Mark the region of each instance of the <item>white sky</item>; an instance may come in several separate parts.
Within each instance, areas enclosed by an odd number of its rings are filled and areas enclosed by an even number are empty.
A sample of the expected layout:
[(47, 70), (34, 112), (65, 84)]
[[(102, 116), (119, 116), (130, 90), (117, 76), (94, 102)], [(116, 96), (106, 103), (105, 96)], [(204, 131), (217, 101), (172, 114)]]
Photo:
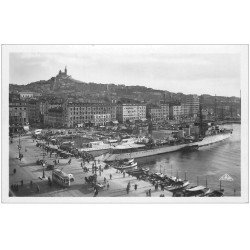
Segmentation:
[(87, 82), (108, 83), (131, 85), (139, 85), (176, 92), (217, 95), (230, 96), (240, 96), (241, 67), (240, 46), (226, 45), (228, 46), (216, 45), (145, 45), (98, 45), (92, 46), (88, 45), (40, 46), (25, 46), (23, 45), (16, 48), (9, 56), (9, 73), (10, 83), (21, 84), (26, 84), (34, 81), (43, 80), (47, 80), (58, 73), (59, 69), (64, 70), (65, 65), (67, 65), (69, 75), (78, 80)]

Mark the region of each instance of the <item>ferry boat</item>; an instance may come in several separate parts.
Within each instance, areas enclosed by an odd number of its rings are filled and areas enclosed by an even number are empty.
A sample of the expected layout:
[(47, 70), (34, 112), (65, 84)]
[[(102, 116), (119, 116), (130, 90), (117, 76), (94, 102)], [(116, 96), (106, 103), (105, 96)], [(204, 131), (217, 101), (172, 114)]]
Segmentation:
[(116, 167), (115, 168), (121, 171), (127, 171), (137, 168), (137, 162), (134, 162), (134, 159), (127, 159), (123, 161)]
[(111, 144), (108, 144), (104, 143), (101, 141), (98, 141), (94, 142), (90, 142), (88, 145), (88, 147), (79, 149), (77, 150), (81, 152), (86, 152), (92, 154), (94, 157), (99, 156), (108, 152), (109, 152), (109, 150), (113, 147), (115, 147)]
[(184, 149), (188, 147), (201, 147), (220, 142), (229, 138), (232, 134), (232, 130), (226, 129), (221, 129), (217, 126), (205, 135), (196, 139), (194, 137), (192, 141), (189, 137), (184, 143), (179, 141), (175, 141), (172, 143), (168, 142), (157, 145), (153, 144), (145, 143), (129, 143), (115, 146), (110, 150), (111, 151), (104, 156), (103, 160), (108, 162), (111, 161), (116, 161), (133, 158), (137, 158), (149, 156), (162, 154), (177, 151)]
[(96, 141), (88, 143), (88, 147), (79, 149), (77, 149), (81, 152), (86, 152), (91, 154), (95, 157), (97, 157), (106, 153), (107, 153), (116, 146), (119, 145), (124, 145), (128, 144), (133, 143), (135, 142), (135, 138), (127, 138), (129, 139), (124, 139), (120, 142), (119, 142), (116, 140), (98, 141)]

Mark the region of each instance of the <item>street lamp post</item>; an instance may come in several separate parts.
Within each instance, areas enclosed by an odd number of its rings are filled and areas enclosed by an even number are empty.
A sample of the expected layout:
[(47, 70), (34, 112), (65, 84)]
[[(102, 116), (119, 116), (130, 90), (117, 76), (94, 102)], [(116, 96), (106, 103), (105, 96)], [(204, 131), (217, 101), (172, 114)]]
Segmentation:
[(42, 167), (43, 165), (43, 174), (42, 178), (45, 178), (45, 163), (43, 163)]
[[(42, 149), (42, 153), (43, 158), (42, 165), (43, 169), (42, 172), (43, 170), (43, 174), (42, 178), (45, 178), (45, 153), (44, 144), (42, 146), (43, 151)], [(42, 141), (44, 142), (44, 140)]]
[(18, 155), (20, 162), (21, 160), (21, 144), (20, 135), (20, 131), (19, 133), (19, 140), (18, 149), (19, 153)]

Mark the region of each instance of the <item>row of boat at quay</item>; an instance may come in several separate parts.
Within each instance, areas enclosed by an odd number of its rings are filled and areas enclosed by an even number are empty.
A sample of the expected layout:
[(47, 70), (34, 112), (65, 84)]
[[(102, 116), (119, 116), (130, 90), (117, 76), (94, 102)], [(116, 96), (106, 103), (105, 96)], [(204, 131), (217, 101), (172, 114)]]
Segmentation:
[(160, 188), (162, 190), (167, 190), (173, 193), (173, 197), (221, 197), (225, 194), (223, 189), (217, 190), (211, 190), (208, 186), (196, 185), (191, 186), (189, 181), (186, 178), (186, 174), (184, 181), (178, 177), (173, 176), (169, 176), (165, 174), (157, 172), (151, 174), (148, 168), (138, 167), (136, 162), (134, 162), (134, 159), (125, 159), (127, 160), (112, 163), (111, 166), (120, 171), (128, 174), (137, 178), (137, 179), (147, 181), (154, 185), (156, 189)]
[[(201, 129), (196, 126), (196, 133), (192, 135), (190, 127), (184, 129), (181, 127), (177, 130), (170, 130), (168, 136), (160, 139), (156, 139), (149, 135), (147, 136), (136, 136), (131, 135), (120, 140), (110, 137), (103, 138), (98, 141), (93, 141), (89, 138), (90, 141), (84, 145), (81, 143), (75, 143), (77, 139), (87, 139), (82, 135), (77, 135), (73, 140), (73, 135), (55, 135), (48, 133), (43, 134), (41, 130), (37, 130), (34, 135), (39, 138), (44, 139), (51, 142), (52, 145), (57, 145), (62, 150), (67, 151), (75, 155), (83, 153), (90, 154), (94, 157), (102, 156), (101, 160), (104, 161), (109, 162), (131, 158), (139, 158), (148, 156), (168, 153), (181, 150), (189, 150), (195, 147), (197, 148), (222, 141), (230, 137), (232, 130), (223, 128), (217, 125), (209, 124), (205, 129)], [(71, 137), (71, 141), (65, 141), (65, 139)], [(203, 130), (203, 134), (199, 132)]]

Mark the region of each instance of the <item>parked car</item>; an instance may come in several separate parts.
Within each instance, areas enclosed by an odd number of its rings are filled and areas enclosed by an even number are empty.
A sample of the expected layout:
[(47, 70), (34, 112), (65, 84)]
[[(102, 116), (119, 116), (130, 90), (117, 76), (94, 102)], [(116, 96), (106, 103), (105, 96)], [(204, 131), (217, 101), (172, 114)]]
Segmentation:
[(54, 165), (50, 164), (48, 165), (47, 166), (47, 170), (54, 170)]

